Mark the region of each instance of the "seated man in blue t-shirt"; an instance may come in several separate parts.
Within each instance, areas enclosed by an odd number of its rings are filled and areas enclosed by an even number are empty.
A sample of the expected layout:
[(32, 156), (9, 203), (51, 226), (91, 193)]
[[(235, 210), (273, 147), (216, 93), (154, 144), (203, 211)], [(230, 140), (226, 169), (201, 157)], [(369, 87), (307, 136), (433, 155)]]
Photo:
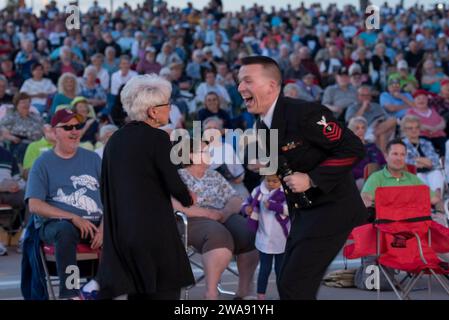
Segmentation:
[(380, 104), (385, 110), (389, 116), (393, 116), (398, 119), (402, 119), (406, 114), (408, 109), (414, 107), (414, 102), (413, 98), (409, 93), (405, 92), (401, 92), (400, 79), (390, 77), (388, 81), (388, 91), (381, 94), (379, 98)]
[(43, 242), (55, 246), (55, 251), (57, 270), (60, 281), (59, 298), (70, 298), (78, 296), (78, 290), (67, 288), (66, 280), (69, 275), (65, 272), (68, 265), (76, 265), (76, 245), (82, 241), (89, 241), (93, 249), (101, 247), (103, 240), (103, 225), (101, 221), (103, 211), (101, 201), (99, 187), (101, 168), (101, 160), (97, 154), (79, 147), (83, 117), (68, 110), (64, 109), (55, 113), (51, 121), (55, 136), (56, 143), (54, 149), (44, 152), (36, 161), (30, 171), (25, 197), (29, 205), (30, 212), (35, 214), (35, 226), (40, 229), (40, 237)]

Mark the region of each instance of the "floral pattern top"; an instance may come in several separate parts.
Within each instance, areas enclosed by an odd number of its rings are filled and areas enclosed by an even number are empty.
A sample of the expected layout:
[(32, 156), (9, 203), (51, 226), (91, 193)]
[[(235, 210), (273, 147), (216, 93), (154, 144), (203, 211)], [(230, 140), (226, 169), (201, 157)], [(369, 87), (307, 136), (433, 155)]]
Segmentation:
[(12, 111), (5, 116), (0, 122), (0, 128), (5, 128), (13, 135), (17, 136), (22, 139), (33, 141), (39, 140), (43, 135), (43, 121), (40, 115), (30, 112), (28, 117), (24, 117), (20, 116), (18, 112)]
[(229, 183), (217, 172), (211, 169), (207, 170), (202, 178), (197, 178), (191, 175), (187, 169), (180, 169), (179, 172), (180, 176), (190, 191), (194, 192), (197, 196), (197, 206), (218, 209), (224, 208), (229, 199), (234, 196), (238, 196), (237, 193)]

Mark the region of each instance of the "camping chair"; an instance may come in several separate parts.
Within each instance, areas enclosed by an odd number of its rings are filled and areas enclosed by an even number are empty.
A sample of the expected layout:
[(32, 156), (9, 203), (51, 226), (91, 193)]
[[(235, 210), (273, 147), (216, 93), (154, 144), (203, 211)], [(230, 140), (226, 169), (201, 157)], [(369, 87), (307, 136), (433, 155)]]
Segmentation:
[[(16, 209), (9, 205), (4, 204), (0, 204), (0, 226), (6, 231), (8, 235), (8, 239), (7, 246), (11, 245), (12, 238), (14, 234), (20, 231), (22, 224), (22, 218), (21, 214), (20, 209)], [(15, 223), (19, 219), (18, 228), (15, 228)]]
[[(185, 249), (189, 259), (190, 263), (198, 268), (204, 272), (200, 276), (195, 278), (195, 283), (197, 283), (204, 279), (205, 277), (204, 269), (202, 265), (192, 258), (199, 253), (193, 247), (188, 245), (188, 220), (186, 215), (180, 211), (176, 211), (175, 215), (178, 221), (180, 221), (181, 229), (180, 231)], [(220, 294), (235, 296), (235, 292), (226, 290), (222, 286), (220, 282), (217, 287), (217, 289)], [(185, 300), (188, 300), (189, 294), (189, 290), (195, 285), (191, 285), (191, 286), (184, 288)], [(226, 270), (238, 277), (239, 275), (237, 271), (228, 266)]]
[[(57, 300), (54, 290), (54, 287), (59, 284), (59, 278), (57, 274), (56, 265), (55, 249), (53, 245), (42, 244), (40, 248), (40, 256), (44, 270), (48, 293), (50, 300)], [(76, 250), (76, 258), (80, 273), (80, 279), (93, 278), (96, 274), (97, 269), (100, 256), (100, 250), (92, 250), (88, 244), (78, 244)]]
[[(443, 275), (449, 274), (448, 265), (437, 257), (437, 253), (449, 252), (449, 229), (442, 226), (431, 220), (430, 199), (430, 194), (428, 186), (420, 185), (421, 186), (377, 187), (375, 196), (376, 218), (374, 224), (368, 224), (354, 229), (349, 238), (354, 242), (344, 247), (344, 255), (351, 259), (375, 254), (377, 267), (393, 290), (399, 299), (410, 299), (409, 294), (419, 279), (425, 274), (429, 274), (429, 295), (431, 289), (430, 285), (432, 275), (449, 295), (449, 284)], [(410, 279), (397, 280), (391, 273), (387, 272), (386, 268), (407, 272)], [(380, 289), (377, 285), (378, 297), (380, 299)]]

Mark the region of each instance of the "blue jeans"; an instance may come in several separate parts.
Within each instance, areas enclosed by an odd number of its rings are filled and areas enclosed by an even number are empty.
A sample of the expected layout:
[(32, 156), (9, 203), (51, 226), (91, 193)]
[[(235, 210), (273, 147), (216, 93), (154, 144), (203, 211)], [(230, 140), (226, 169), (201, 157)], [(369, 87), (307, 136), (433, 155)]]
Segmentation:
[(259, 267), (259, 271), (257, 283), (257, 294), (265, 294), (267, 289), (268, 279), (272, 269), (273, 259), (274, 257), (275, 263), (275, 269), (276, 279), (279, 275), (280, 269), (284, 255), (284, 253), (280, 254), (267, 254), (259, 251), (260, 263)]
[(80, 241), (80, 232), (69, 220), (59, 220), (53, 219), (46, 222), (40, 229), (40, 237), (43, 242), (47, 244), (55, 246), (55, 253), (57, 273), (60, 280), (59, 289), (59, 298), (68, 298), (78, 296), (78, 289), (68, 289), (66, 285), (66, 280), (69, 275), (65, 271), (68, 265), (77, 265), (76, 256), (76, 249), (77, 245)]

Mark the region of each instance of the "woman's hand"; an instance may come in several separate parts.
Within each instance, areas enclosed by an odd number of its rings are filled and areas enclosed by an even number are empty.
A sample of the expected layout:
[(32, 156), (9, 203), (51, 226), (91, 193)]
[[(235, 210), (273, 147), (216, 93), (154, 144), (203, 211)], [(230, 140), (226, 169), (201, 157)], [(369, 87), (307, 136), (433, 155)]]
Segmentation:
[(195, 193), (191, 191), (189, 191), (192, 201), (192, 205), (195, 205), (197, 202), (197, 198), (198, 200), (196, 193)]
[(419, 157), (417, 158), (416, 159), (416, 163), (418, 168), (424, 168), (422, 167), (429, 168), (429, 169), (433, 167), (432, 161), (430, 159), (423, 157)]
[(223, 218), (223, 216), (220, 211), (213, 209), (207, 209), (207, 218), (211, 219), (212, 220), (221, 222)]

